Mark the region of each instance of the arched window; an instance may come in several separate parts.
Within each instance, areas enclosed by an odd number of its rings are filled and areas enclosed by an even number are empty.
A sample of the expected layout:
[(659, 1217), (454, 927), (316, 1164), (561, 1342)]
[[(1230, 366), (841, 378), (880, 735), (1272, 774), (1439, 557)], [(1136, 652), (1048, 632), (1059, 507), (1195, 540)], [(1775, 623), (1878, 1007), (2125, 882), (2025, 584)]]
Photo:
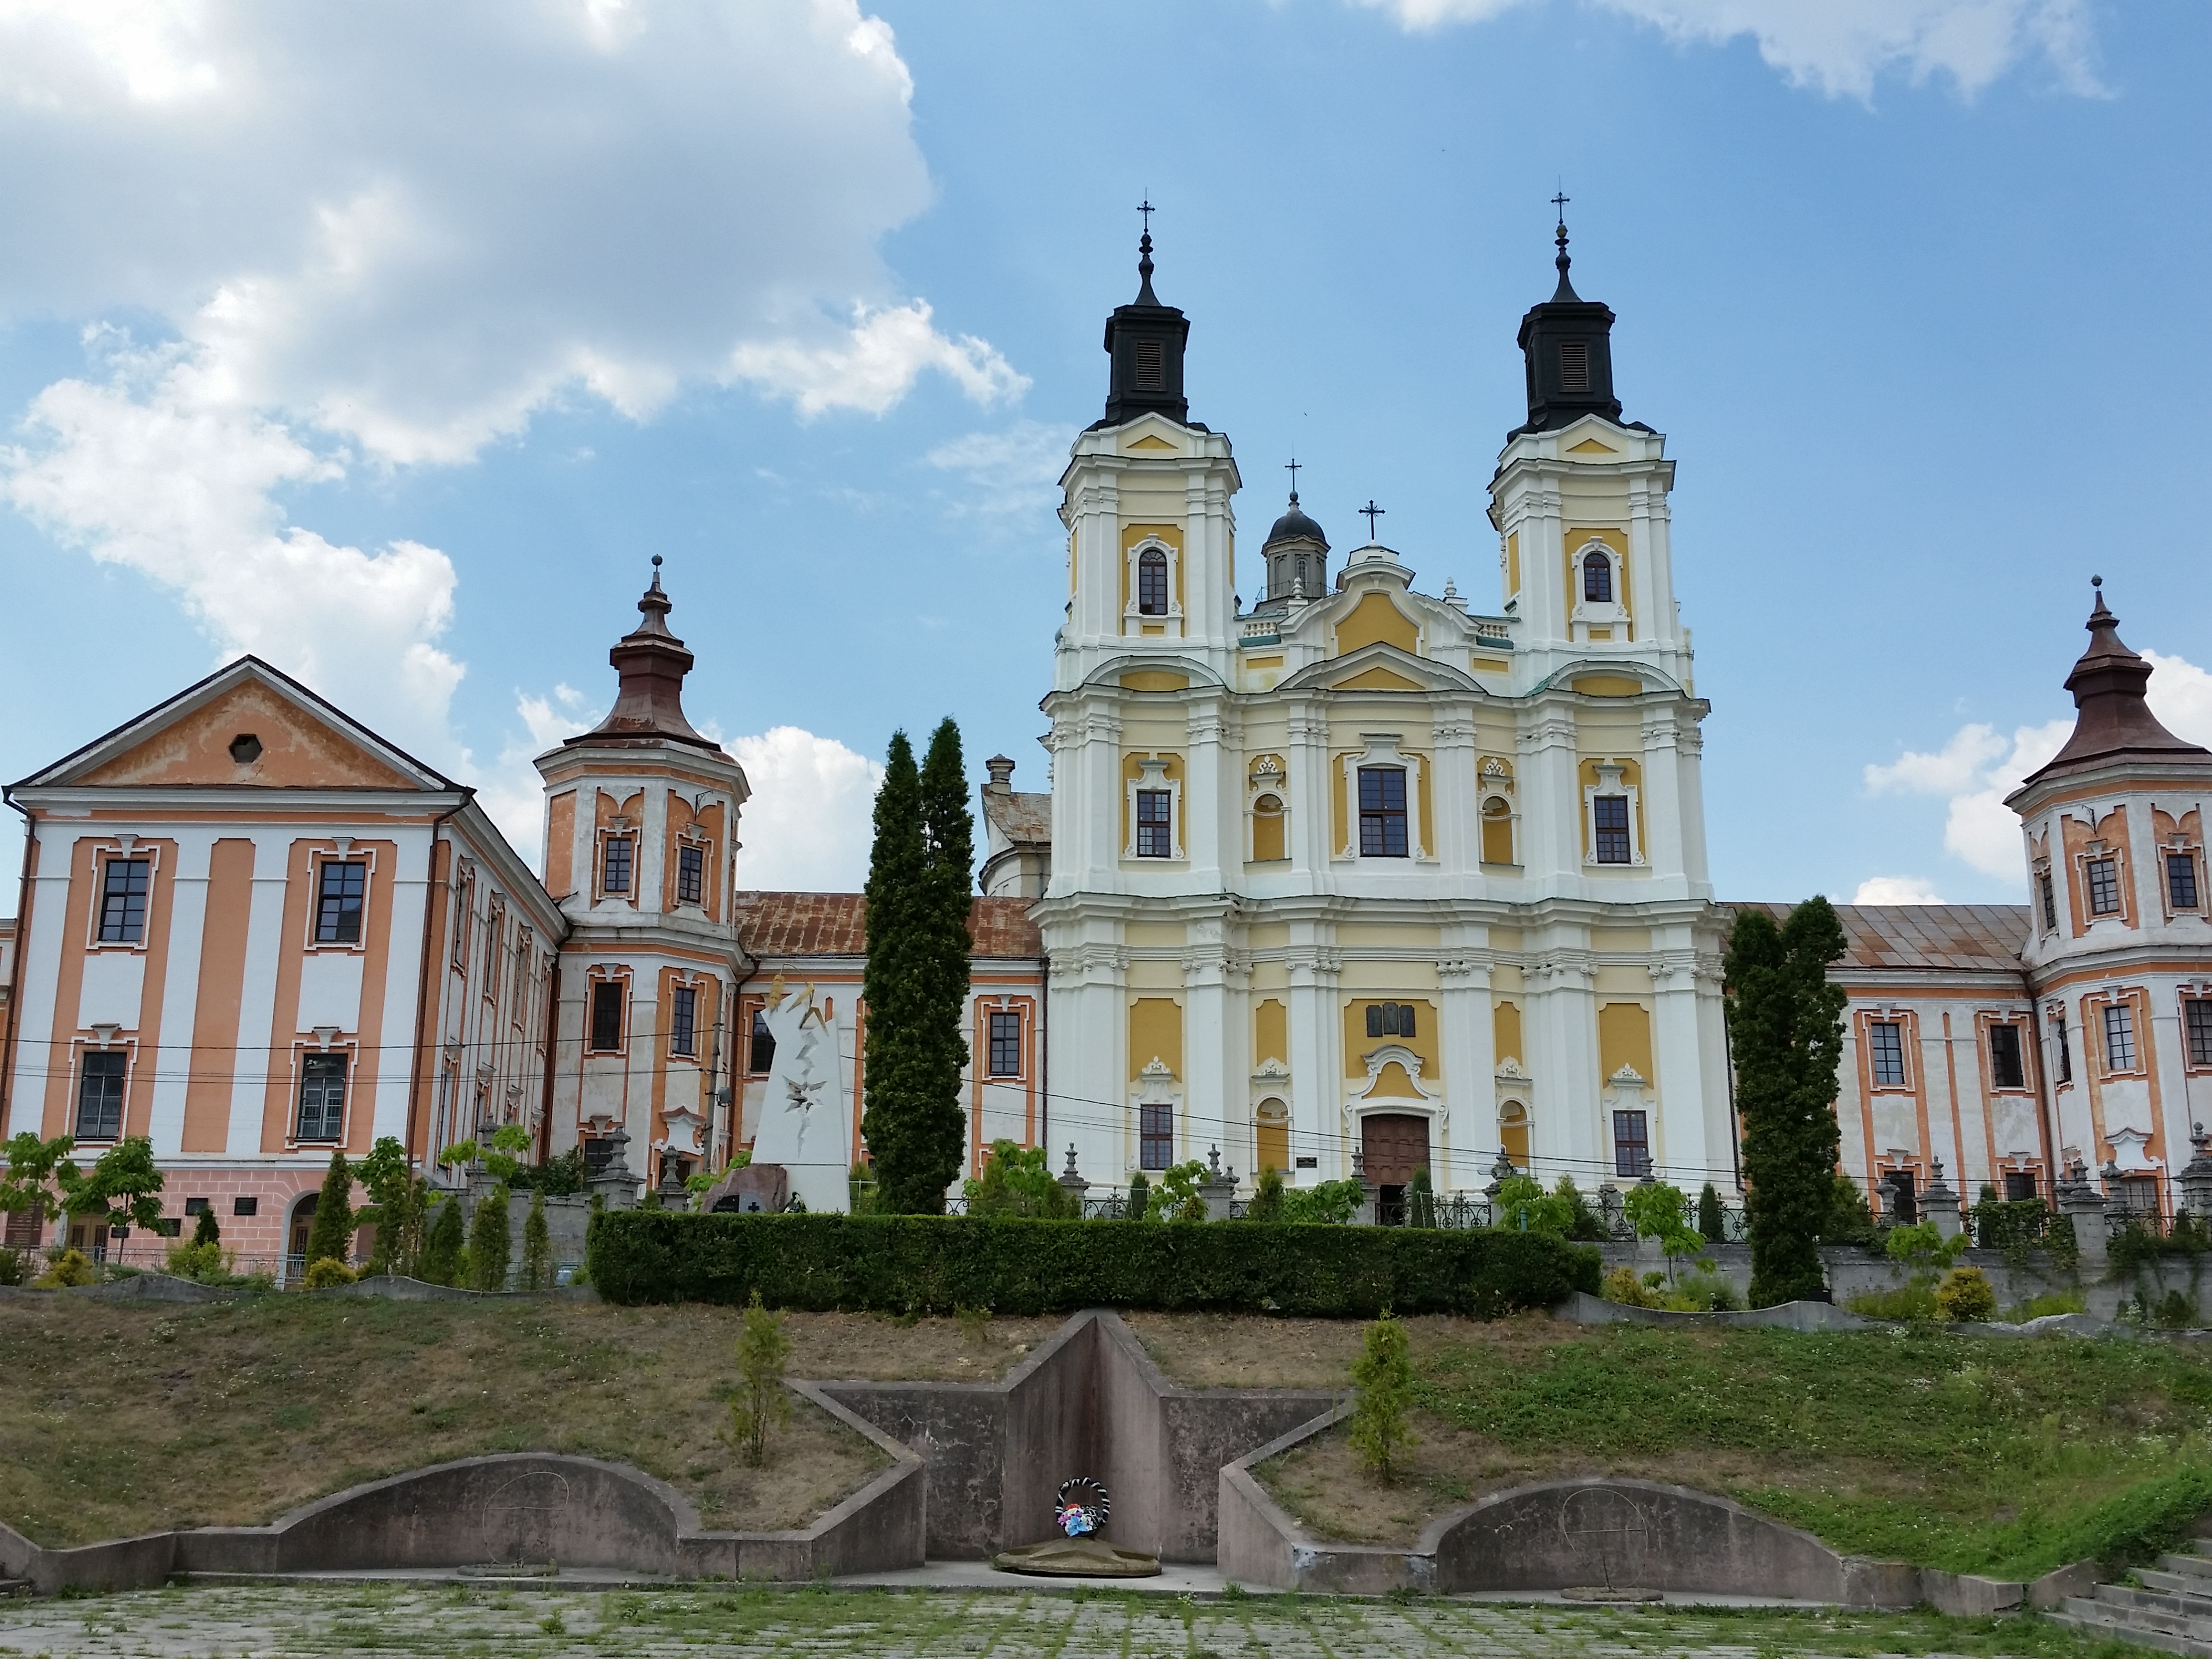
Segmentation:
[(1146, 549), (1139, 556), (1138, 573), (1139, 614), (1148, 616), (1166, 616), (1169, 611), (1167, 562), (1165, 554), (1158, 548)]
[(1610, 604), (1613, 603), (1612, 565), (1609, 557), (1602, 551), (1593, 550), (1585, 555), (1583, 561), (1583, 595), (1585, 603)]
[(1510, 803), (1500, 797), (1492, 796), (1485, 801), (1481, 809), (1480, 836), (1480, 858), (1482, 863), (1510, 866), (1516, 862), (1513, 855), (1513, 828)]

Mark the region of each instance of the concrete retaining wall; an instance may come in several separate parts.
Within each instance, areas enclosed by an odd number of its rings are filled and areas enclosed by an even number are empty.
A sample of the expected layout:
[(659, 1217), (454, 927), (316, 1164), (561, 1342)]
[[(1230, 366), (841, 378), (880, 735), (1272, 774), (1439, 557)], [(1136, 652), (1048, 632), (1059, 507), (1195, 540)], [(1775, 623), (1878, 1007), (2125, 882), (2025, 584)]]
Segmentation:
[(1186, 1389), (1168, 1382), (1122, 1321), (1109, 1311), (1079, 1313), (1001, 1382), (992, 1383), (823, 1382), (816, 1385), (908, 1446), (929, 1471), (928, 1546), (932, 1558), (974, 1559), (1052, 1536), (1051, 1506), (1058, 1483), (1072, 1475), (1091, 1475), (1106, 1484), (1113, 1500), (1109, 1539), (1171, 1561), (1208, 1562), (1215, 1559), (1219, 1470), (1224, 1462), (1333, 1404), (1333, 1396), (1317, 1391)]
[(518, 1563), (616, 1569), (683, 1579), (709, 1577), (790, 1580), (920, 1566), (925, 1559), (926, 1477), (920, 1459), (808, 1383), (793, 1388), (890, 1455), (892, 1467), (803, 1530), (757, 1534), (702, 1530), (694, 1508), (673, 1488), (628, 1466), (557, 1454), (523, 1453), (464, 1459), (351, 1488), (301, 1507), (267, 1528), (215, 1528), (157, 1534), (64, 1549), (46, 1549), (0, 1525), (0, 1576), (26, 1579), (41, 1595), (69, 1588), (108, 1590), (158, 1586), (177, 1573), (252, 1574), (467, 1567)]

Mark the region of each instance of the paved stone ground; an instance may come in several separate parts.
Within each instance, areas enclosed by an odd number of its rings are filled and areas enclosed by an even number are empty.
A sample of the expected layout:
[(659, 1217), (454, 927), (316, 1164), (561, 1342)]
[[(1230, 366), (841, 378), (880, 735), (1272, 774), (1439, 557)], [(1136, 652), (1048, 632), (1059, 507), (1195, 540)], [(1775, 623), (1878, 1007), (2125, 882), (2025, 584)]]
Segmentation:
[(2030, 1656), (2077, 1659), (2110, 1650), (2034, 1617), (1995, 1621), (1948, 1620), (1933, 1615), (1753, 1610), (1591, 1609), (1424, 1600), (1396, 1602), (1256, 1595), (1208, 1601), (1111, 1594), (796, 1589), (495, 1592), (479, 1588), (320, 1586), (186, 1588), (76, 1599), (0, 1602), (0, 1654), (33, 1656), (192, 1656), (194, 1659), (253, 1659), (290, 1655), (590, 1656), (865, 1656), (866, 1659), (933, 1656), (1006, 1659), (1030, 1655), (1133, 1659), (1412, 1659), (1413, 1656), (1480, 1656), (1484, 1659), (1682, 1655), (1688, 1659), (1837, 1659)]

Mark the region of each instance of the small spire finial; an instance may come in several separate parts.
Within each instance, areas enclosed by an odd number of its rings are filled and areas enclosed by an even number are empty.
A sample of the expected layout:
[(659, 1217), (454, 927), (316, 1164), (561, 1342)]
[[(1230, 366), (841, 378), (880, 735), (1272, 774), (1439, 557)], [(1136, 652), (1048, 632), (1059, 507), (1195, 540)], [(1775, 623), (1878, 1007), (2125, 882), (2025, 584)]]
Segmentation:
[(1291, 476), (1291, 481), (1290, 501), (1294, 507), (1298, 501), (1298, 495), (1297, 485), (1297, 476), (1301, 465), (1294, 458), (1285, 465)]
[(1376, 533), (1376, 519), (1387, 514), (1387, 510), (1377, 507), (1370, 495), (1370, 502), (1364, 507), (1357, 510), (1370, 519), (1370, 543), (1375, 542)]
[(1155, 268), (1152, 258), (1152, 240), (1149, 233), (1149, 216), (1156, 209), (1151, 204), (1147, 192), (1138, 210), (1144, 216), (1144, 228), (1140, 238), (1139, 270), (1140, 279), (1139, 304), (1158, 304), (1152, 292), (1152, 279)]
[(2102, 583), (2101, 574), (2093, 574), (2092, 580), (2093, 589), (2100, 589)]
[(1559, 285), (1553, 297), (1555, 301), (1576, 300), (1568, 275), (1571, 261), (1568, 252), (1568, 232), (1563, 211), (1571, 199), (1565, 195), (1562, 187), (1551, 200), (1556, 210), (1558, 216), (1555, 236), (1558, 251), (1554, 264), (1559, 274)]

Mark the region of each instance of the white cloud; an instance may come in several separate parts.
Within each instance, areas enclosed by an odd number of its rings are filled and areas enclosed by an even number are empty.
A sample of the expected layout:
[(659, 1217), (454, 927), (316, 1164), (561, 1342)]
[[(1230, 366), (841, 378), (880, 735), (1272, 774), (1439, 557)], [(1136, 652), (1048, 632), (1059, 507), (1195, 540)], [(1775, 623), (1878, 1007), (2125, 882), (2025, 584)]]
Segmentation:
[[(1747, 34), (1755, 40), (1763, 59), (1796, 85), (1813, 87), (1827, 94), (1869, 99), (1881, 74), (1900, 70), (1917, 84), (1939, 75), (1950, 76), (1962, 94), (1971, 96), (2023, 61), (2040, 57), (2068, 90), (2086, 95), (2100, 93), (2086, 0), (1589, 0), (1656, 27), (1678, 42), (1723, 43)], [(1489, 20), (1527, 0), (1357, 0), (1357, 3), (1389, 9), (1410, 31)]]
[(730, 747), (744, 768), (752, 796), (741, 813), (738, 883), (744, 888), (782, 890), (856, 890), (865, 884), (872, 831), (872, 806), (884, 768), (836, 740), (786, 725), (757, 736), (739, 737)]
[(988, 405), (1019, 398), (1030, 384), (988, 343), (970, 335), (948, 340), (932, 326), (930, 306), (921, 301), (872, 313), (860, 307), (850, 331), (842, 337), (808, 343), (795, 340), (742, 343), (732, 354), (732, 370), (738, 379), (759, 383), (773, 392), (791, 397), (803, 416), (810, 418), (836, 409), (881, 415), (903, 398), (923, 371), (933, 368), (950, 376), (973, 400)]
[(2019, 819), (2002, 802), (2024, 778), (2053, 757), (2073, 729), (2071, 718), (2015, 729), (2009, 740), (1985, 724), (1963, 726), (1941, 750), (1929, 754), (1908, 751), (1890, 765), (1867, 765), (1863, 777), (1870, 794), (1897, 793), (1949, 797), (1944, 838), (1946, 849), (1983, 873), (2001, 877), (2019, 877), (2023, 868)]
[(1024, 420), (1001, 431), (978, 431), (944, 442), (925, 457), (931, 466), (964, 476), (967, 488), (952, 501), (953, 512), (998, 518), (1050, 508), (1056, 500), (1056, 483), (1067, 465), (1072, 430), (1054, 424)]
[(2153, 666), (2154, 673), (2147, 689), (2147, 702), (2160, 722), (2178, 737), (2212, 749), (2212, 674), (2182, 658), (2146, 649), (2140, 653)]
[(1945, 902), (1929, 881), (1916, 876), (1876, 876), (1860, 882), (1851, 902), (1857, 905), (1936, 905)]
[(241, 0), (0, 0), (0, 210), (10, 253), (0, 265), (0, 318), (151, 316), (170, 337), (148, 349), (94, 327), (91, 371), (42, 392), (0, 465), (0, 495), (61, 539), (170, 586), (222, 652), (258, 650), (460, 777), (471, 774), (445, 716), (464, 667), (441, 647), (459, 581), (446, 554), (404, 539), (375, 550), (336, 545), (290, 522), (276, 495), (380, 467), (463, 464), (555, 402), (585, 395), (643, 420), (689, 383), (748, 384), (812, 416), (837, 409), (882, 413), (932, 372), (988, 407), (1018, 398), (1028, 382), (985, 340), (939, 331), (927, 302), (904, 294), (877, 251), (882, 236), (928, 205), (931, 183), (910, 131), (911, 81), (890, 29), (850, 0), (523, 0), (499, 6), (268, 7)]
[(0, 495), (65, 544), (83, 547), (100, 561), (130, 567), (174, 592), (227, 653), (252, 652), (295, 676), (436, 765), (451, 766), (456, 758), (445, 736), (447, 704), (463, 669), (436, 644), (451, 618), (456, 573), (443, 552), (405, 540), (370, 553), (286, 524), (270, 494), (276, 487), (328, 478), (343, 471), (338, 462), (303, 445), (282, 425), (222, 397), (196, 353), (136, 350), (109, 335), (98, 342), (112, 372), (104, 381), (62, 380), (34, 399), (25, 422), (31, 446), (0, 452)]

